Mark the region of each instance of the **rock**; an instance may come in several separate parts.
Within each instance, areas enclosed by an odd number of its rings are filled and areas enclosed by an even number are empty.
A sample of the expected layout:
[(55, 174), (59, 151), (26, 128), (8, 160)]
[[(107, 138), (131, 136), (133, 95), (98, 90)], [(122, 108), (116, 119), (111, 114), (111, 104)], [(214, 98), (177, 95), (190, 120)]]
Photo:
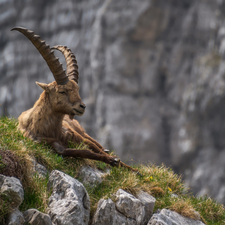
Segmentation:
[(36, 209), (29, 209), (25, 211), (23, 215), (24, 215), (25, 222), (31, 225), (52, 225), (52, 223), (49, 215), (41, 212)]
[(23, 214), (17, 209), (15, 209), (15, 210), (11, 212), (8, 216), (7, 223), (9, 225), (23, 225), (25, 221), (24, 218)]
[(97, 209), (93, 217), (92, 224), (93, 225), (133, 225), (137, 225), (137, 222), (133, 219), (127, 217), (122, 214), (116, 210), (115, 203), (110, 199), (106, 199), (108, 200), (101, 199), (98, 203)]
[(16, 208), (17, 207), (23, 202), (24, 198), (24, 191), (21, 183), (20, 180), (14, 177), (8, 177), (0, 174), (0, 192), (5, 195), (6, 195), (10, 203), (12, 208)]
[(170, 225), (168, 224), (175, 225), (204, 225), (204, 223), (200, 221), (191, 219), (186, 217), (184, 217), (177, 213), (173, 211), (166, 209), (162, 209), (159, 213), (155, 213), (151, 218), (148, 223), (148, 225), (159, 225), (157, 224), (164, 225)]
[(38, 174), (39, 178), (45, 178), (47, 176), (48, 172), (48, 170), (42, 165), (37, 162), (35, 158), (30, 158), (31, 162), (33, 166), (32, 170), (33, 169), (32, 175), (34, 175)]
[[(145, 216), (145, 207), (139, 199), (121, 189), (119, 189), (116, 194), (116, 198), (117, 198), (115, 205), (116, 203), (116, 209), (125, 216), (135, 220), (137, 224), (138, 225), (139, 225), (142, 223)], [(142, 196), (143, 198), (143, 195)]]
[(136, 225), (138, 224), (136, 220), (131, 218), (127, 217), (116, 210), (115, 213), (115, 217), (114, 224), (112, 225)]
[(108, 174), (106, 173), (104, 173), (97, 169), (95, 169), (89, 166), (84, 166), (84, 168), (83, 166), (79, 172), (79, 177), (81, 177), (82, 181), (82, 183), (86, 183), (90, 185), (90, 186), (94, 186), (98, 184), (102, 183), (102, 177), (103, 177)]
[(37, 173), (40, 178), (45, 178), (47, 176), (48, 172), (48, 170), (42, 165), (37, 162), (35, 161), (37, 160), (33, 160), (32, 162), (34, 166), (33, 169), (35, 172), (36, 173)]
[(73, 224), (80, 225), (87, 225), (89, 221), (90, 207), (90, 201), (89, 196), (82, 183), (60, 171), (56, 170), (51, 172), (49, 179), (48, 186), (48, 190), (53, 190), (52, 194), (49, 199), (49, 202), (47, 211), (51, 218), (52, 222), (56, 225), (69, 225)]
[(39, 177), (41, 177), (45, 178), (47, 176), (48, 172), (48, 170), (42, 165), (38, 163), (36, 163), (35, 168), (36, 172), (38, 173)]
[(169, 196), (172, 198), (178, 198), (179, 196), (177, 194), (173, 193)]
[(115, 217), (115, 206), (114, 202), (110, 199), (104, 200), (105, 199), (100, 199), (102, 200), (99, 200), (97, 208), (92, 220), (92, 225), (103, 225), (105, 224), (110, 225), (114, 225)]
[(154, 207), (156, 199), (154, 197), (143, 191), (139, 191), (141, 192), (137, 193), (137, 197), (142, 203), (144, 205), (145, 215), (143, 219), (143, 225), (146, 225), (151, 217), (153, 212)]
[(106, 224), (113, 225), (121, 224), (132, 225), (146, 225), (148, 221), (152, 214), (155, 202), (155, 198), (146, 193), (142, 191), (138, 193), (138, 198), (137, 198), (121, 189), (119, 189), (116, 194), (117, 199), (115, 204), (111, 199), (103, 200), (105, 199), (101, 199), (98, 203), (97, 209), (95, 213), (92, 221), (92, 225), (102, 225)]

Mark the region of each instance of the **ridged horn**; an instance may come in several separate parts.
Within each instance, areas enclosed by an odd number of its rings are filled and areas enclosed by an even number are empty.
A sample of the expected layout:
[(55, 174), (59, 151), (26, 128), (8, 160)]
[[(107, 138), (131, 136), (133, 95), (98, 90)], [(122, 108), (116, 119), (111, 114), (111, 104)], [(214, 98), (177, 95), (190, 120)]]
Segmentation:
[(33, 44), (37, 49), (44, 59), (48, 65), (58, 85), (62, 85), (66, 84), (69, 80), (62, 65), (59, 61), (57, 57), (55, 57), (54, 52), (45, 42), (46, 41), (41, 40), (40, 36), (35, 34), (34, 32), (25, 28), (21, 27), (14, 27), (16, 28), (12, 28), (11, 31), (16, 30), (20, 32), (26, 36)]
[(50, 49), (55, 49), (60, 51), (64, 56), (66, 60), (67, 68), (67, 75), (70, 80), (74, 80), (77, 84), (78, 82), (79, 76), (78, 67), (75, 55), (74, 55), (70, 49), (66, 46), (65, 46), (58, 45), (53, 47)]

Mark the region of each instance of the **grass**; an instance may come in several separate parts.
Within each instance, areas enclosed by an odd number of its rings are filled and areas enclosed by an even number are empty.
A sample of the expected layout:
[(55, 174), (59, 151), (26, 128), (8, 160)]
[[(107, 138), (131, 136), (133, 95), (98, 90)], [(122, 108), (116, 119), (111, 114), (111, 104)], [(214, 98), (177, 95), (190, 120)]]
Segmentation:
[[(141, 190), (145, 191), (152, 195), (156, 198), (156, 202), (154, 210), (165, 208), (173, 210), (185, 216), (195, 219), (200, 219), (207, 224), (225, 224), (225, 210), (224, 206), (209, 198), (196, 198), (192, 195), (187, 193), (187, 188), (183, 185), (181, 177), (174, 173), (171, 169), (167, 168), (163, 165), (159, 166), (151, 165), (146, 166), (140, 165), (137, 167), (142, 176), (137, 175), (125, 168), (112, 168), (109, 174), (103, 178), (103, 182), (95, 187), (85, 186), (89, 194), (91, 201), (91, 214), (92, 216), (97, 206), (98, 201), (102, 198), (110, 198), (115, 201), (115, 194), (119, 188), (123, 189), (134, 195)], [(104, 163), (85, 159), (65, 158), (58, 156), (48, 145), (36, 143), (26, 138), (16, 129), (18, 122), (16, 119), (0, 117), (0, 149), (5, 151), (10, 149), (19, 159), (22, 166), (22, 176), (21, 181), (24, 187), (25, 193), (25, 198), (20, 207), (21, 212), (31, 208), (36, 208), (42, 212), (46, 211), (48, 200), (51, 194), (47, 190), (48, 177), (41, 179), (37, 176), (30, 176), (30, 172), (32, 167), (32, 159), (34, 158), (43, 165), (50, 171), (58, 169), (79, 180), (79, 169), (84, 165), (89, 165), (93, 167), (98, 168), (104, 171), (110, 167)], [(4, 224), (7, 213), (11, 210), (7, 200), (0, 196), (0, 224)], [(83, 144), (77, 146), (70, 143), (70, 147), (75, 147), (81, 149), (88, 147)], [(5, 166), (0, 156), (0, 168)]]

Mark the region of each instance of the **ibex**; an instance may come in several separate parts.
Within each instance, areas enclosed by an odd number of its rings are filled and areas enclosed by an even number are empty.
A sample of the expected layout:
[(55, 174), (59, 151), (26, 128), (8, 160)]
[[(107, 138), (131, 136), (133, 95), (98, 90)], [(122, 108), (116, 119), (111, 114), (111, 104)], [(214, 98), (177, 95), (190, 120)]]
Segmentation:
[[(71, 50), (65, 46), (55, 46), (51, 48), (37, 35), (33, 32), (25, 28), (20, 27), (16, 27), (11, 30), (17, 30), (26, 36), (33, 44), (37, 49), (47, 63), (55, 79), (55, 81), (49, 84), (35, 82), (44, 90), (32, 108), (22, 113), (19, 117), (19, 123), (18, 128), (23, 134), (25, 136), (38, 141), (45, 141), (53, 147), (57, 153), (63, 156), (68, 156), (85, 158), (102, 161), (112, 166), (116, 166), (120, 165), (128, 168), (136, 172), (136, 170), (121, 162), (118, 157), (114, 157), (109, 155), (105, 152), (103, 147), (86, 133), (77, 120), (73, 119), (75, 115), (80, 116), (85, 112), (86, 105), (83, 103), (79, 94), (78, 78), (79, 78), (77, 62), (75, 57)], [(59, 59), (55, 57), (53, 49), (56, 49), (63, 53), (66, 60), (67, 68), (67, 74), (63, 69), (62, 65), (59, 61)], [(69, 142), (76, 143), (80, 143), (84, 142), (92, 151), (88, 150), (80, 150), (68, 148)]]

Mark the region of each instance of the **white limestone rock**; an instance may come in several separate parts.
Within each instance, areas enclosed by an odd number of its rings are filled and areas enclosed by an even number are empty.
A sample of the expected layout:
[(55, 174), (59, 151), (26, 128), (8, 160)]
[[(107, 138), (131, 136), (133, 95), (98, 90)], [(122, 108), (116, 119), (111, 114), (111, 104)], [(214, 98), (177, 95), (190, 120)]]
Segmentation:
[(47, 174), (48, 174), (48, 170), (46, 169), (47, 168), (37, 162), (35, 158), (33, 158), (31, 159), (33, 166), (32, 170), (33, 169), (32, 175), (33, 175), (37, 174), (39, 177), (40, 178), (46, 178)]
[(104, 173), (97, 169), (95, 169), (89, 166), (83, 166), (79, 172), (79, 176), (81, 177), (82, 181), (82, 183), (84, 183), (88, 184), (93, 187), (98, 184), (102, 183), (102, 178), (106, 175), (108, 174), (106, 173)]
[(115, 204), (111, 199), (103, 200), (105, 199), (101, 199), (98, 203), (97, 209), (95, 213), (92, 221), (92, 225), (105, 225), (103, 224), (112, 225), (146, 225), (152, 214), (155, 202), (155, 198), (146, 193), (142, 191), (137, 194), (137, 198), (121, 189), (119, 189), (116, 194), (117, 199)]
[(115, 213), (115, 219), (113, 225), (136, 225), (138, 224), (136, 220), (125, 216), (116, 210)]
[(153, 212), (154, 207), (156, 199), (154, 197), (143, 191), (139, 191), (141, 192), (137, 193), (137, 197), (142, 203), (144, 205), (145, 215), (143, 219), (143, 224), (146, 225), (151, 217)]
[(153, 215), (149, 221), (147, 225), (204, 225), (204, 223), (198, 220), (194, 220), (190, 218), (184, 217), (177, 213), (173, 211), (167, 209), (163, 209), (158, 213), (153, 214)]
[(142, 202), (138, 199), (137, 198), (121, 189), (119, 189), (116, 194), (116, 198), (117, 198), (115, 205), (116, 203), (116, 209), (125, 216), (135, 220), (137, 223), (137, 225), (143, 224), (141, 223), (143, 222), (145, 215), (145, 208)]
[(25, 223), (26, 222), (27, 224), (34, 225), (52, 225), (52, 223), (49, 215), (41, 212), (36, 209), (29, 209), (24, 212)]
[(106, 199), (108, 200), (101, 199), (98, 203), (97, 209), (95, 213), (92, 221), (92, 225), (133, 225), (137, 225), (137, 222), (133, 219), (127, 217), (122, 214), (116, 210), (115, 203), (110, 199)]
[(22, 213), (17, 209), (13, 210), (8, 216), (7, 223), (9, 225), (23, 225), (25, 221)]
[(23, 187), (19, 179), (15, 178), (16, 177), (11, 177), (5, 176), (1, 174), (0, 175), (0, 192), (5, 195), (6, 195), (9, 200), (10, 203), (12, 208), (16, 208), (23, 202), (24, 198), (24, 192)]
[(38, 173), (39, 177), (44, 178), (47, 176), (48, 172), (48, 170), (42, 165), (36, 162), (35, 167), (35, 171)]
[(53, 190), (51, 197), (49, 198), (49, 202), (47, 211), (51, 218), (52, 222), (56, 225), (70, 225), (74, 224), (79, 225), (87, 225), (89, 221), (90, 207), (90, 201), (89, 196), (82, 183), (62, 172), (57, 170), (51, 172), (49, 179), (48, 188)]
[(92, 221), (92, 225), (101, 225), (105, 224), (112, 225), (114, 224), (115, 216), (115, 206), (114, 202), (110, 199), (104, 200), (105, 199), (101, 199), (98, 203), (97, 209), (95, 213)]

